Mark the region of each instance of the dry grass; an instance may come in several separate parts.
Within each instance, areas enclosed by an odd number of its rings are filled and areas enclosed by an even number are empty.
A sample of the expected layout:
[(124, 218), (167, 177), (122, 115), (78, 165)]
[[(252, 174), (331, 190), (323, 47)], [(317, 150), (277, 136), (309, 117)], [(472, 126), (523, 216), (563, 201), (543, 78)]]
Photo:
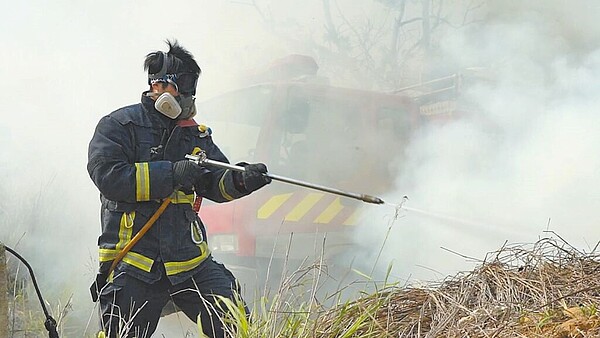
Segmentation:
[(316, 332), (315, 337), (557, 337), (600, 337), (600, 320), (597, 309), (600, 304), (600, 262), (597, 253), (587, 254), (577, 250), (561, 240), (546, 238), (532, 245), (521, 245), (505, 246), (498, 251), (488, 255), (481, 265), (472, 272), (462, 273), (428, 287), (392, 287), (349, 303), (339, 305), (318, 318), (315, 324)]
[[(291, 337), (297, 338), (406, 337), (533, 337), (570, 338), (600, 337), (600, 318), (597, 310), (600, 305), (600, 257), (593, 249), (591, 253), (581, 252), (559, 238), (545, 238), (532, 245), (506, 245), (496, 252), (489, 254), (474, 271), (464, 272), (427, 286), (388, 286), (377, 292), (327, 308), (317, 301), (313, 289), (304, 289), (303, 280), (315, 287), (324, 272), (320, 263), (302, 270), (282, 282), (279, 291), (268, 302), (264, 301), (254, 308), (252, 320), (248, 321), (242, 307), (223, 300), (232, 315), (226, 319), (232, 338)], [(20, 312), (15, 318), (22, 319), (29, 332), (43, 332), (33, 322), (40, 323), (39, 318), (32, 319), (26, 312)], [(19, 312), (19, 294), (15, 292), (12, 312)], [(298, 296), (298, 285), (310, 297)], [(15, 324), (12, 333), (23, 332)]]

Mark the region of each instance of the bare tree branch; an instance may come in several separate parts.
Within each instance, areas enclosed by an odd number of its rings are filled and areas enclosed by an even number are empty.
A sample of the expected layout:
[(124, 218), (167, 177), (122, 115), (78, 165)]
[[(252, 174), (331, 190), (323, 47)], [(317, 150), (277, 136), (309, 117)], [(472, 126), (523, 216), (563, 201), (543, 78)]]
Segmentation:
[(229, 1), (234, 4), (238, 4), (253, 7), (257, 12), (262, 19), (266, 22), (272, 22), (272, 20), (268, 18), (260, 8), (256, 2), (256, 0), (252, 0), (248, 2), (244, 1), (234, 0)]
[(339, 33), (337, 29), (334, 24), (332, 17), (331, 18), (330, 1), (328, 0), (323, 0), (323, 9), (325, 20), (325, 27), (327, 39), (329, 42), (333, 42), (337, 47), (339, 51), (340, 48), (340, 38)]

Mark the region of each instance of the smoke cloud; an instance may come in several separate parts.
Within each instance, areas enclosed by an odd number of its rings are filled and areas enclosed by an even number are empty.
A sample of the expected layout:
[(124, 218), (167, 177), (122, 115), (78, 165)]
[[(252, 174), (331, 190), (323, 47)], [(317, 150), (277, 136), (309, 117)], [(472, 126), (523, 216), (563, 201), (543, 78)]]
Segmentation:
[[(486, 253), (499, 249), (505, 241), (531, 243), (542, 237), (555, 235), (544, 231), (553, 231), (581, 250), (591, 251), (600, 238), (598, 208), (600, 204), (600, 185), (599, 126), (600, 52), (598, 34), (600, 27), (590, 13), (598, 9), (598, 4), (588, 1), (567, 4), (559, 1), (531, 2), (506, 1), (488, 4), (486, 13), (481, 22), (459, 29), (447, 31), (441, 42), (443, 66), (461, 69), (467, 74), (476, 70), (479, 79), (465, 83), (462, 101), (475, 109), (465, 117), (445, 125), (425, 127), (407, 148), (404, 169), (397, 179), (398, 194), (383, 199), (398, 202), (404, 194), (410, 196), (400, 217), (393, 223), (382, 261), (396, 261), (396, 272), (403, 278), (436, 279), (471, 266), (466, 258), (448, 251), (483, 260)], [(360, 237), (375, 233), (373, 244), (383, 242), (382, 232), (360, 231)]]

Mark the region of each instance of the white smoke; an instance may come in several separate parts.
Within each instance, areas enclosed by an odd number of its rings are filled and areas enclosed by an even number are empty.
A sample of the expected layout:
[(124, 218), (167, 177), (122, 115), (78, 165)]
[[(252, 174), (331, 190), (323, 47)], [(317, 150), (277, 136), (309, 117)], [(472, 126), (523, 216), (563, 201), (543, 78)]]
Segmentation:
[[(463, 70), (476, 67), (486, 79), (466, 86), (462, 99), (478, 107), (471, 115), (446, 125), (424, 128), (407, 149), (404, 170), (397, 180), (398, 194), (383, 199), (393, 202), (400, 201), (403, 194), (409, 196), (403, 218), (396, 219), (382, 261), (398, 261), (395, 271), (404, 278), (438, 278), (469, 267), (464, 258), (444, 251), (441, 247), (472, 257), (483, 259), (486, 253), (499, 249), (504, 242), (534, 242), (540, 237), (553, 235), (543, 230), (554, 231), (573, 245), (584, 250), (591, 250), (600, 238), (598, 209), (600, 205), (600, 115), (600, 70), (599, 25), (591, 13), (599, 8), (597, 2), (585, 1), (569, 4), (560, 1), (508, 2), (489, 3), (488, 12), (481, 23), (448, 32), (442, 40), (442, 61)], [(379, 235), (373, 243), (381, 243), (383, 238)]]

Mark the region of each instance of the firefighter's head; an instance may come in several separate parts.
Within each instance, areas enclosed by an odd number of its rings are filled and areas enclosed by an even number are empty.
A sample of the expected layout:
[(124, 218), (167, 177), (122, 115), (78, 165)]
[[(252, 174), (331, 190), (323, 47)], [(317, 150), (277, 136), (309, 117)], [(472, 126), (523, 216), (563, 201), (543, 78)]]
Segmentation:
[(173, 119), (189, 119), (195, 115), (196, 111), (194, 103), (197, 83), (201, 70), (191, 53), (181, 46), (175, 41), (167, 41), (169, 48), (168, 52), (159, 51), (150, 53), (146, 56), (144, 64), (144, 69), (148, 72), (149, 96), (155, 99), (155, 106), (158, 111), (167, 116)]

